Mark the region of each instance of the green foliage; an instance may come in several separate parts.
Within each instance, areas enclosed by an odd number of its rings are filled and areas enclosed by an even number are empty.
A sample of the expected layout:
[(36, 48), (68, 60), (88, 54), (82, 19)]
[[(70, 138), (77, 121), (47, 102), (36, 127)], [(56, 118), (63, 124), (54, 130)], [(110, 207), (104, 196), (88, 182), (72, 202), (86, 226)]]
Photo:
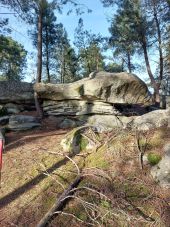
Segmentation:
[(149, 153), (147, 157), (149, 162), (151, 165), (155, 165), (159, 163), (162, 158), (161, 155), (154, 153)]
[[(167, 38), (166, 37), (168, 33), (167, 30), (168, 24), (170, 17), (170, 11), (169, 2), (166, 0), (159, 0), (155, 1), (149, 0), (144, 1), (140, 0), (124, 0), (120, 1), (116, 0), (101, 0), (101, 1), (105, 7), (117, 6), (117, 13), (113, 18), (111, 22), (110, 32), (111, 34), (110, 43), (114, 48), (114, 54), (123, 60), (129, 71), (133, 71), (134, 67), (132, 63), (132, 56), (137, 53), (140, 57), (142, 52), (143, 53), (148, 74), (155, 94), (159, 97), (159, 91), (163, 78), (163, 72), (167, 71), (164, 70), (166, 58), (163, 57), (163, 53), (166, 48), (165, 46)], [(154, 76), (154, 74), (152, 71), (152, 66), (150, 60), (150, 51), (148, 51), (152, 49), (159, 55), (157, 69)], [(159, 98), (156, 98), (157, 99), (159, 103)]]
[(118, 56), (122, 58), (125, 64), (129, 71), (130, 73), (134, 68), (134, 67), (132, 63), (132, 57), (134, 54), (136, 49), (135, 36), (137, 34), (132, 32), (132, 22), (130, 16), (134, 14), (133, 9), (132, 2), (130, 1), (122, 1), (121, 5), (111, 23), (111, 28), (110, 26), (109, 30), (111, 34), (110, 43), (114, 48), (114, 56)]
[[(56, 23), (56, 18), (54, 14), (55, 4), (54, 6), (54, 1), (50, 2), (49, 4), (47, 0), (44, 0), (42, 8), (42, 48), (43, 54), (42, 61), (43, 71), (46, 74), (42, 77), (49, 83), (51, 79), (51, 75), (55, 67), (54, 60), (55, 47), (58, 37), (57, 35), (58, 31), (58, 27)], [(38, 27), (38, 18), (37, 15), (34, 19), (34, 30), (29, 32), (31, 36), (33, 43), (33, 44), (37, 49), (38, 47), (38, 32), (39, 34)]]
[(102, 53), (102, 49), (101, 44), (102, 46), (103, 39), (100, 34), (96, 35), (84, 29), (84, 26), (82, 18), (81, 20), (80, 18), (78, 26), (75, 31), (75, 45), (78, 49), (78, 54), (80, 69), (80, 74), (84, 76), (84, 77), (88, 76), (91, 72), (96, 71), (100, 71), (104, 69), (104, 57)]
[(0, 76), (5, 79), (8, 80), (15, 80), (19, 81), (23, 79), (23, 75), (22, 72), (24, 68), (26, 65), (26, 57), (27, 53), (23, 46), (16, 41), (14, 40), (10, 37), (6, 37), (2, 35), (0, 35)]
[(120, 65), (116, 63), (109, 63), (105, 65), (104, 70), (107, 72), (122, 72), (123, 71), (123, 67)]
[(78, 74), (78, 59), (76, 55), (75, 50), (71, 47), (66, 30), (65, 29), (62, 24), (58, 24), (58, 34), (57, 32), (58, 37), (55, 48), (55, 55), (57, 72), (60, 77), (60, 82), (62, 83), (66, 83), (75, 81), (79, 79)]

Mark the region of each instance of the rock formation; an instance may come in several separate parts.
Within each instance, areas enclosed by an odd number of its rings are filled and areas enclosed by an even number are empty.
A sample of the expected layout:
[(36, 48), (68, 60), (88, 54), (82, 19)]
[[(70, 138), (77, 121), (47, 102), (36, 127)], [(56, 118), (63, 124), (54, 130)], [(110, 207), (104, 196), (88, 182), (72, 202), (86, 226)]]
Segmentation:
[(18, 115), (19, 116), (15, 115), (17, 116), (11, 116), (9, 119), (9, 123), (7, 127), (8, 130), (17, 131), (19, 131), (31, 129), (35, 127), (41, 126), (39, 119), (36, 119), (38, 118), (32, 116)]
[(25, 109), (28, 110), (30, 110), (35, 109), (34, 100), (34, 95), (33, 84), (24, 82), (8, 81), (0, 81), (0, 105), (4, 107), (9, 114), (15, 114)]
[(147, 105), (151, 104), (151, 97), (148, 91), (146, 84), (136, 76), (132, 74), (124, 73), (117, 73), (97, 72), (94, 78), (87, 78), (68, 84), (45, 84), (41, 83), (35, 84), (34, 89), (38, 94), (40, 98), (48, 100), (62, 101), (65, 100), (86, 100), (91, 102), (95, 101), (99, 101), (112, 104), (116, 103), (123, 104), (142, 104)]
[(91, 124), (103, 129), (105, 128), (124, 127), (132, 120), (130, 116), (138, 115), (147, 113), (146, 107), (152, 104), (152, 99), (147, 87), (146, 84), (135, 75), (123, 72), (118, 73), (97, 72), (92, 74), (87, 78), (68, 84), (47, 84), (39, 83), (34, 85), (34, 89), (38, 94), (39, 98), (43, 100), (43, 109), (46, 114), (51, 116), (52, 115), (58, 117), (63, 117), (63, 122), (61, 122), (60, 126), (65, 128), (82, 125), (86, 123), (91, 125)]
[(165, 154), (162, 159), (156, 166), (152, 167), (151, 172), (151, 174), (156, 181), (160, 183), (160, 185), (164, 186), (165, 187), (170, 188), (170, 144), (167, 144), (165, 148), (164, 147), (165, 153)]
[[(117, 116), (124, 116), (137, 115), (142, 112), (142, 113), (146, 113), (145, 107), (151, 105), (152, 101), (151, 96), (145, 83), (136, 76), (135, 75), (123, 72), (124, 73), (117, 73), (97, 72), (94, 76), (90, 76), (81, 80), (68, 84), (47, 84), (39, 83), (34, 85), (34, 88), (38, 95), (43, 101), (43, 106), (44, 112), (48, 115), (62, 116), (74, 118), (79, 119), (81, 118), (86, 121), (89, 116), (90, 122), (97, 119), (109, 119), (116, 123), (110, 125), (121, 124)], [(137, 108), (142, 105), (144, 109)], [(95, 115), (94, 119), (91, 118), (92, 115)]]

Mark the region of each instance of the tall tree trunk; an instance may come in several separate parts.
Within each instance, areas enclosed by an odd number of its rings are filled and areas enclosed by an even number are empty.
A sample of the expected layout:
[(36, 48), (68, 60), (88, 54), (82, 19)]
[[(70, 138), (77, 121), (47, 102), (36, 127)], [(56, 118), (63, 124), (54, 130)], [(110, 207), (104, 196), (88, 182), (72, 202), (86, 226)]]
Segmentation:
[[(39, 9), (38, 22), (38, 57), (37, 61), (38, 59), (37, 66), (37, 72), (36, 83), (40, 83), (41, 82), (42, 70), (42, 11), (43, 10)], [(39, 102), (37, 93), (35, 92), (34, 91), (35, 104), (37, 112), (39, 117), (42, 118), (43, 116), (43, 112), (41, 108), (41, 106)]]
[(124, 70), (124, 62), (125, 62), (123, 58), (122, 59), (121, 67), (122, 73)]
[(144, 54), (145, 61), (148, 74), (151, 81), (152, 87), (153, 85), (154, 93), (154, 98), (157, 105), (158, 103), (158, 106), (160, 102), (159, 87), (160, 89), (159, 84), (157, 84), (152, 73), (149, 60), (148, 55), (146, 41), (146, 39), (143, 35), (142, 42), (142, 46)]
[(130, 74), (132, 72), (131, 67), (131, 57), (129, 52), (127, 53), (128, 63), (128, 68)]
[(89, 75), (91, 72), (91, 68), (89, 60), (88, 53), (86, 49), (84, 49), (85, 51), (86, 59), (87, 63), (88, 73)]
[(159, 58), (160, 69), (159, 78), (159, 82), (160, 84), (163, 78), (163, 56), (162, 43), (162, 39), (160, 25), (158, 18), (156, 7), (155, 2), (153, 1), (154, 17), (156, 25), (158, 38), (158, 42)]
[(65, 57), (63, 60), (63, 85), (65, 82), (65, 77), (66, 73), (65, 62)]
[(61, 73), (60, 71), (61, 77), (61, 83), (64, 83), (64, 50), (62, 51), (61, 62)]
[(39, 83), (41, 82), (42, 70), (42, 12), (40, 8), (38, 18), (38, 62), (37, 71), (37, 75), (36, 82)]
[(51, 80), (50, 76), (49, 67), (49, 40), (48, 36), (49, 38), (48, 33), (48, 29), (46, 24), (46, 69), (47, 77), (47, 81), (49, 84)]
[(97, 53), (96, 60), (96, 70), (98, 73), (99, 69), (99, 57)]
[(47, 78), (47, 82), (50, 83), (51, 81), (51, 79), (49, 69), (49, 53), (47, 49), (46, 58), (46, 62), (47, 60), (46, 65)]

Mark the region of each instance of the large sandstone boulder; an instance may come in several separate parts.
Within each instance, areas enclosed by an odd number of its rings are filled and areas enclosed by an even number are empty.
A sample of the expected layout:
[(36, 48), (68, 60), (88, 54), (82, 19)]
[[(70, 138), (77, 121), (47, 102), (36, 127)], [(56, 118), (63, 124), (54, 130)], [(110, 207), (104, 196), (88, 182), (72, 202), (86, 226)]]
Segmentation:
[(134, 118), (133, 125), (133, 127), (137, 128), (139, 130), (147, 130), (161, 127), (165, 126), (166, 128), (168, 125), (168, 123), (170, 118), (170, 114), (168, 109), (166, 110), (156, 110), (140, 116)]
[(145, 83), (136, 76), (135, 75), (123, 72), (121, 73), (116, 73), (98, 72), (93, 76), (68, 84), (47, 84), (39, 83), (34, 85), (34, 88), (40, 98), (48, 100), (54, 100), (58, 101), (67, 100), (82, 100), (93, 101), (95, 100), (109, 103), (134, 104), (139, 104), (148, 105), (152, 102), (150, 94), (147, 87)]
[(113, 104), (97, 101), (76, 100), (75, 100), (55, 101), (45, 100), (43, 103), (43, 110), (49, 115), (60, 115), (65, 116), (69, 115), (76, 116), (82, 115), (97, 114), (105, 114), (121, 115), (121, 113), (115, 108)]
[(129, 117), (123, 116), (118, 117), (113, 115), (95, 115), (87, 117), (86, 122), (87, 125), (90, 125), (97, 129), (95, 130), (98, 132), (104, 132), (111, 131), (116, 128), (123, 128), (123, 129), (127, 128), (132, 121), (133, 121), (133, 117)]
[(30, 83), (23, 82), (7, 81), (0, 81), (0, 103), (4, 104), (9, 103), (21, 103), (30, 104), (34, 103), (34, 96), (33, 85)]

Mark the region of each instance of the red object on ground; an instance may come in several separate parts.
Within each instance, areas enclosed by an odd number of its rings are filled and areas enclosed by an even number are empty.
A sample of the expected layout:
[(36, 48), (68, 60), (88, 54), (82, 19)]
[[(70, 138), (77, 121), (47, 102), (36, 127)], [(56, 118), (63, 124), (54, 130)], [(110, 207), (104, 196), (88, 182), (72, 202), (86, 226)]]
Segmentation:
[(3, 141), (4, 140), (0, 139), (0, 171), (2, 168), (2, 160), (3, 146)]

